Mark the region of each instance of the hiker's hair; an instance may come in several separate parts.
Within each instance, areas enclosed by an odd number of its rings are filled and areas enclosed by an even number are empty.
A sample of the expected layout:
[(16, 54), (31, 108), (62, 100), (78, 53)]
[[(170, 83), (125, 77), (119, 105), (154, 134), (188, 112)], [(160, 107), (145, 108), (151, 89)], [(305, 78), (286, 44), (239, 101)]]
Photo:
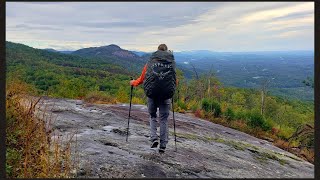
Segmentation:
[(168, 49), (166, 45), (165, 44), (161, 44), (158, 46), (158, 50), (165, 51), (169, 50)]

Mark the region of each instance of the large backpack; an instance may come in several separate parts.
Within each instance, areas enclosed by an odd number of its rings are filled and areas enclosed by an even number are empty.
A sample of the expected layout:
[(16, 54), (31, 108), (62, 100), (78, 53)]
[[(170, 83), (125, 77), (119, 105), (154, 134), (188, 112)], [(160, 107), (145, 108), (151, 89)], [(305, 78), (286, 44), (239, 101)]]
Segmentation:
[(163, 100), (172, 98), (174, 94), (176, 86), (176, 81), (175, 62), (172, 54), (167, 53), (169, 52), (161, 51), (156, 51), (151, 57), (147, 64), (147, 71), (145, 77), (144, 86), (144, 90), (147, 97), (154, 99), (161, 99)]

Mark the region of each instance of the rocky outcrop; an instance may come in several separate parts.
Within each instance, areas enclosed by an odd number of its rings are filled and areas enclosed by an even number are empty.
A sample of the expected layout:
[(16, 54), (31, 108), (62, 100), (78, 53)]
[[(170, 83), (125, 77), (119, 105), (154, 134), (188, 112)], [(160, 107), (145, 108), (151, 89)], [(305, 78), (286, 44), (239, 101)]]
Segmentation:
[(130, 122), (130, 135), (126, 143), (126, 132), (128, 112), (128, 104), (105, 105), (87, 104), (78, 100), (44, 98), (38, 109), (44, 111), (54, 119), (53, 126), (56, 136), (67, 137), (74, 134), (72, 141), (75, 159), (79, 161), (79, 168), (74, 171), (74, 177), (126, 178), (155, 177), (214, 178), (283, 178), (287, 177), (296, 178), (314, 178), (314, 165), (292, 154), (274, 146), (270, 142), (256, 138), (242, 132), (183, 114), (176, 113), (177, 151), (175, 151), (172, 114), (170, 114), (170, 122), (169, 126), (170, 138), (166, 151), (163, 155), (149, 148), (149, 123), (147, 109), (145, 105), (133, 105)]

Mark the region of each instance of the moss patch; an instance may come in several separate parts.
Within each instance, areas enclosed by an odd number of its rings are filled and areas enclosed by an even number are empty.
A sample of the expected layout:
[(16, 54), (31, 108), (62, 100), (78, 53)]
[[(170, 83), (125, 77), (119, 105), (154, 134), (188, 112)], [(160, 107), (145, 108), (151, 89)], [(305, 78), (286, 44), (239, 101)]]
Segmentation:
[[(273, 160), (277, 161), (282, 165), (288, 164), (288, 163), (285, 159), (279, 158), (277, 154), (284, 156), (282, 154), (274, 152), (261, 151), (258, 147), (251, 144), (246, 143), (238, 141), (230, 140), (225, 139), (220, 137), (202, 136), (194, 135), (196, 134), (186, 133), (176, 133), (177, 137), (182, 138), (193, 140), (201, 140), (205, 142), (213, 142), (222, 143), (232, 147), (237, 150), (239, 150), (243, 151), (247, 150), (255, 154), (254, 158), (263, 163), (265, 163), (269, 160)], [(174, 135), (174, 132), (170, 132), (171, 135)]]
[(289, 155), (276, 152), (274, 153), (277, 154), (283, 157), (287, 157), (297, 161), (300, 161), (301, 163), (302, 160), (295, 156), (293, 156)]
[[(182, 138), (194, 140), (199, 140), (197, 139), (201, 140), (202, 138), (201, 137), (194, 134), (186, 133), (176, 133), (176, 136), (180, 138)], [(170, 131), (170, 135), (174, 135), (174, 133)]]
[(262, 152), (256, 151), (256, 155), (255, 158), (261, 162), (265, 163), (269, 160), (273, 160), (277, 161), (282, 165), (288, 164), (289, 163), (285, 160), (278, 157), (278, 156), (271, 152)]
[[(238, 150), (242, 150), (243, 151), (247, 149), (252, 148), (258, 150), (258, 147), (255, 146), (247, 143), (245, 143), (238, 141), (224, 139), (219, 137), (203, 136), (199, 136), (194, 134), (186, 133), (176, 133), (176, 136), (180, 138), (183, 138), (193, 140), (200, 140), (206, 142), (216, 142), (225, 144), (234, 148)], [(170, 135), (174, 135), (174, 133), (170, 131)]]
[(255, 146), (247, 143), (239, 142), (241, 141), (228, 140), (220, 138), (213, 138), (209, 137), (211, 138), (206, 138), (216, 142), (225, 144), (231, 146), (236, 149), (238, 150), (242, 150), (243, 151), (247, 149), (252, 148), (258, 150), (258, 147)]

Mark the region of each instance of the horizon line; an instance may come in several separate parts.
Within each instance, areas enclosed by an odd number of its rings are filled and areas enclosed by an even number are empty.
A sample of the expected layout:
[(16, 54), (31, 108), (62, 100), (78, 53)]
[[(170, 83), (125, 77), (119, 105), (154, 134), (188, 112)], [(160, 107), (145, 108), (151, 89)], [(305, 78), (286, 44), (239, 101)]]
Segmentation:
[[(173, 50), (173, 52), (187, 52), (200, 51), (204, 51), (220, 53), (243, 53), (260, 52), (282, 52), (305, 51), (310, 51), (314, 52), (314, 49), (308, 50), (304, 49), (294, 50), (255, 50), (237, 51), (220, 51), (204, 49), (194, 49), (192, 50)], [(52, 49), (58, 51), (75, 51), (86, 48), (94, 48), (112, 45), (116, 45), (120, 47), (121, 49), (131, 51), (137, 51), (147, 53), (151, 53), (155, 51), (145, 51), (134, 49), (124, 49), (119, 46), (119, 45), (112, 43), (107, 45), (97, 46), (86, 47), (78, 49), (72, 50), (68, 49), (58, 50), (52, 47), (40, 48), (33, 47), (33, 46), (17, 42), (10, 41), (6, 40), (6, 42), (17, 43), (15, 44), (20, 44), (31, 47), (31, 48), (43, 50), (48, 49)]]

